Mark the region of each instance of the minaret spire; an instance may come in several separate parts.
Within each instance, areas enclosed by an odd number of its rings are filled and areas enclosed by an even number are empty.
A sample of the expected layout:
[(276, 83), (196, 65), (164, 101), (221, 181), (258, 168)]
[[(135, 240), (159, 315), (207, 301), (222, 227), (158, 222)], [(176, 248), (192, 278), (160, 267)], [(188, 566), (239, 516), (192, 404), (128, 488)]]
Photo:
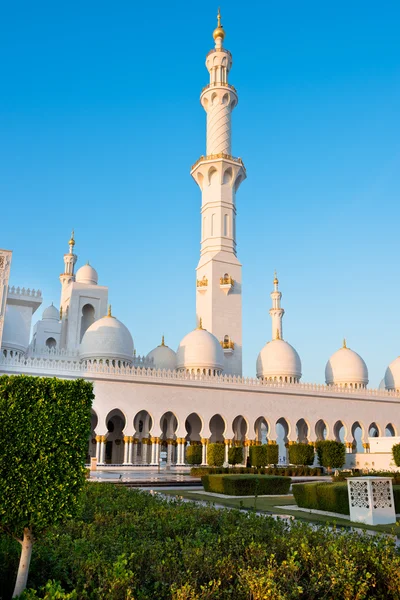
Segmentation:
[(72, 230), (70, 238), (68, 244), (69, 248), (69, 252), (66, 254), (64, 254), (64, 272), (60, 275), (60, 279), (63, 289), (70, 281), (74, 280), (74, 268), (78, 257), (74, 252), (75, 241), (74, 230)]
[(272, 301), (272, 307), (269, 312), (272, 320), (272, 340), (278, 339), (283, 339), (282, 328), (282, 321), (285, 310), (281, 306), (281, 302), (282, 294), (279, 290), (279, 283), (276, 271), (275, 270), (273, 283), (274, 287), (274, 291), (270, 294)]
[[(241, 266), (236, 254), (236, 193), (241, 183), (247, 177), (242, 159), (232, 156), (231, 127), (231, 115), (238, 102), (238, 96), (235, 88), (227, 82), (232, 64), (232, 55), (223, 45), (225, 31), (222, 24), (221, 14), (218, 10), (216, 27), (213, 32), (215, 47), (207, 53), (206, 64), (209, 75), (209, 84), (201, 91), (200, 100), (207, 116), (206, 153), (192, 166), (191, 175), (200, 188), (202, 195), (201, 218), (201, 249), (197, 272), (197, 281), (208, 281), (207, 286), (198, 286), (196, 305), (197, 318), (202, 315), (204, 327), (222, 341), (227, 334), (234, 343), (234, 351), (226, 354), (224, 373), (242, 375), (242, 347)], [(231, 282), (228, 286), (220, 280)]]

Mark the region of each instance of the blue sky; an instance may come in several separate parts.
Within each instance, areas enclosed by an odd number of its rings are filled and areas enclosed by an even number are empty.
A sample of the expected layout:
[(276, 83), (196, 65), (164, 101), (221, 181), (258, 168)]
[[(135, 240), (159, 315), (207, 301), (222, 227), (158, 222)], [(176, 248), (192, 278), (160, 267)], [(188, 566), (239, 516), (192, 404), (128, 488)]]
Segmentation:
[[(1, 247), (14, 250), (11, 284), (42, 288), (46, 304), (59, 304), (59, 278), (71, 228), (75, 228), (79, 263), (90, 261), (99, 273), (99, 283), (109, 285), (114, 314), (130, 328), (138, 353), (148, 353), (165, 333), (167, 344), (176, 349), (181, 338), (195, 326), (195, 268), (199, 257), (200, 193), (189, 174), (190, 166), (205, 151), (205, 114), (199, 103), (199, 93), (209, 78), (203, 62), (211, 46), (217, 6), (214, 2), (114, 2), (73, 0), (67, 3), (17, 1), (2, 4), (0, 31), (0, 159)], [(369, 367), (371, 387), (377, 386), (388, 363), (400, 354), (400, 235), (400, 120), (400, 50), (398, 32), (400, 5), (397, 1), (307, 2), (253, 2), (248, 5), (232, 0), (220, 3), (226, 35), (225, 45), (235, 57), (230, 79), (239, 92), (239, 104), (233, 115), (233, 154), (243, 157), (249, 177), (238, 192), (238, 255), (243, 264), (244, 373), (254, 375), (256, 355), (270, 336), (269, 300), (274, 269), (278, 269), (285, 311), (283, 337), (297, 348), (303, 362), (303, 381), (323, 382), (325, 362), (347, 336), (348, 345), (362, 355)]]

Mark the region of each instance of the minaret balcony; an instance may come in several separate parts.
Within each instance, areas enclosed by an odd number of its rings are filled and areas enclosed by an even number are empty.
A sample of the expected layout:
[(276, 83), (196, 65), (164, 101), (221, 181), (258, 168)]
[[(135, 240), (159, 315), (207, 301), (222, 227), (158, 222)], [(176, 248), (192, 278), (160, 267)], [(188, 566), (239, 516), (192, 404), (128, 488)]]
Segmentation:
[(233, 354), (234, 348), (234, 341), (230, 340), (229, 336), (225, 336), (223, 341), (220, 341), (221, 347), (223, 348), (224, 354), (225, 355), (229, 355)]
[(221, 291), (222, 289), (227, 296), (234, 287), (234, 283), (235, 283), (232, 277), (227, 274), (224, 275), (224, 276), (220, 278), (220, 285)]
[(191, 168), (191, 172), (201, 163), (205, 161), (212, 161), (218, 159), (224, 159), (241, 166), (245, 169), (243, 161), (240, 157), (235, 157), (229, 154), (223, 152), (219, 152), (221, 153), (207, 155), (203, 155), (193, 164)]
[(208, 280), (204, 275), (203, 278), (197, 281), (196, 288), (197, 286), (197, 291), (201, 293), (205, 293), (207, 291), (208, 287)]

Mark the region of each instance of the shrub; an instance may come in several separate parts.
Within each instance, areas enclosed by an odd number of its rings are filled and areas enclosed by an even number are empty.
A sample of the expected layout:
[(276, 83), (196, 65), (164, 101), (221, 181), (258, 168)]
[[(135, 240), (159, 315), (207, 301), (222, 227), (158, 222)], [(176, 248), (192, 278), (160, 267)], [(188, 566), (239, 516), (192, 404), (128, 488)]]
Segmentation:
[(261, 445), (257, 446), (250, 446), (250, 453), (249, 453), (251, 465), (254, 467), (264, 467), (268, 464), (267, 453), (267, 445)]
[(208, 465), (213, 466), (222, 466), (224, 462), (225, 452), (225, 448), (224, 444), (218, 443), (209, 443), (207, 446), (207, 459)]
[(272, 476), (244, 475), (208, 475), (202, 477), (202, 483), (205, 491), (237, 496), (271, 495), (287, 494), (291, 483), (291, 479), (287, 477)]
[(345, 451), (345, 446), (343, 443), (332, 440), (321, 440), (316, 442), (316, 449), (318, 460), (320, 465), (326, 468), (340, 468), (344, 465), (346, 456)]
[(316, 483), (296, 484), (292, 486), (293, 495), (299, 507), (304, 508), (314, 509), (349, 515), (350, 514), (348, 496), (347, 483), (331, 483), (320, 482)]
[(229, 448), (228, 453), (228, 463), (231, 465), (241, 464), (243, 461), (243, 447), (241, 446), (237, 446)]
[(269, 444), (268, 443), (266, 453), (267, 451), (267, 464), (270, 465), (276, 465), (279, 461), (279, 448), (278, 444), (274, 443), (275, 444)]
[(186, 448), (186, 462), (190, 465), (200, 465), (202, 461), (202, 446), (200, 445), (191, 445)]
[(394, 444), (392, 448), (392, 453), (394, 461), (396, 465), (396, 466), (400, 466), (400, 444)]
[(239, 467), (233, 467), (229, 468), (219, 467), (202, 466), (200, 467), (192, 467), (189, 474), (194, 477), (199, 477), (210, 474), (255, 474), (259, 473), (271, 475), (278, 475), (282, 476), (286, 474), (289, 476), (319, 476), (323, 474), (323, 469), (320, 467), (313, 467), (311, 468), (307, 466), (301, 467), (296, 466), (284, 467), (276, 467), (269, 466), (265, 468)]
[(346, 471), (336, 472), (336, 474), (332, 476), (332, 481), (336, 482), (341, 481), (345, 481), (349, 478), (354, 477), (366, 476), (383, 477), (391, 477), (393, 486), (400, 485), (400, 472), (386, 471), (382, 471), (368, 470), (367, 474), (363, 471), (359, 469), (354, 469), (351, 471)]
[(288, 453), (289, 455), (289, 463), (296, 465), (313, 465), (315, 455), (314, 448), (312, 445), (305, 443), (295, 443), (289, 445)]

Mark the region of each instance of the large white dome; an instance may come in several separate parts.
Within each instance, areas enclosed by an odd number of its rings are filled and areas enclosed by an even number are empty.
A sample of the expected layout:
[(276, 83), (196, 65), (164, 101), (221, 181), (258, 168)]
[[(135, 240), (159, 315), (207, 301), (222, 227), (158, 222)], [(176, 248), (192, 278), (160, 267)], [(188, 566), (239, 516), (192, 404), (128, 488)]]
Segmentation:
[(400, 390), (400, 356), (390, 363), (390, 364), (386, 370), (384, 380), (386, 390)]
[(1, 346), (5, 349), (20, 353), (24, 353), (27, 351), (30, 323), (25, 321), (23, 316), (17, 308), (13, 306), (6, 306), (4, 325)]
[(153, 359), (153, 366), (155, 369), (168, 370), (176, 370), (176, 353), (164, 343), (164, 336), (163, 336), (161, 345), (160, 345), (155, 348), (147, 355), (147, 359)]
[(181, 371), (198, 372), (208, 374), (219, 374), (223, 371), (224, 363), (224, 356), (222, 348), (217, 338), (205, 329), (199, 328), (186, 335), (182, 340), (178, 348), (176, 356), (177, 360), (176, 368)]
[(343, 347), (333, 354), (326, 364), (325, 373), (326, 385), (335, 385), (365, 387), (368, 383), (368, 369), (363, 359), (354, 351), (346, 347), (345, 342)]
[(96, 270), (88, 263), (87, 264), (79, 268), (76, 274), (76, 282), (80, 283), (93, 285), (97, 285), (98, 281), (98, 275)]
[(44, 310), (42, 316), (42, 320), (54, 320), (59, 321), (59, 312), (57, 308), (52, 304)]
[(133, 359), (134, 346), (132, 337), (126, 326), (113, 316), (105, 316), (93, 323), (86, 331), (83, 337), (80, 347), (80, 356), (81, 360), (120, 360), (131, 364)]
[(298, 382), (302, 374), (301, 360), (296, 350), (287, 342), (281, 339), (276, 339), (267, 343), (258, 355), (256, 366), (257, 377), (272, 380), (288, 382)]

